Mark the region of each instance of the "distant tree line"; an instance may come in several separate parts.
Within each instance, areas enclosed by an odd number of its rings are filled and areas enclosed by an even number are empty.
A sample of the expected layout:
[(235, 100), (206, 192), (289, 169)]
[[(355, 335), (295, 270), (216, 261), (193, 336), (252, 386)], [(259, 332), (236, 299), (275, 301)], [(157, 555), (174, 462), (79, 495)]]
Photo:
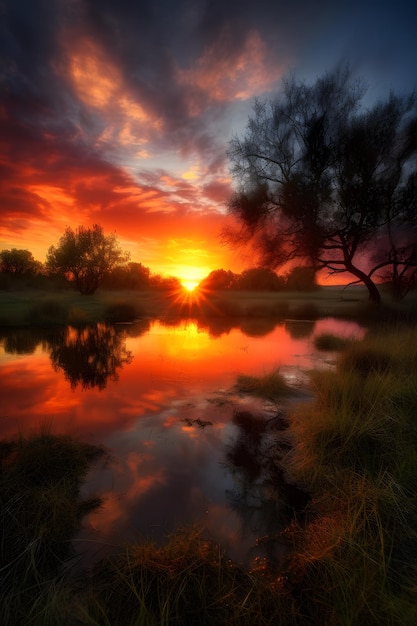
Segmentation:
[(166, 278), (156, 274), (151, 274), (150, 270), (139, 263), (129, 263), (129, 254), (121, 249), (115, 234), (105, 235), (101, 226), (96, 224), (90, 228), (80, 226), (74, 230), (68, 226), (57, 245), (49, 247), (45, 263), (37, 262), (30, 251), (15, 248), (0, 251), (0, 288), (6, 289), (14, 284), (43, 288), (70, 285), (83, 294), (92, 295), (98, 287), (128, 289), (152, 289), (169, 290), (180, 286), (179, 280), (171, 277)]
[[(33, 287), (53, 287), (70, 285), (84, 295), (91, 295), (100, 287), (107, 289), (151, 290), (172, 291), (182, 288), (179, 279), (175, 277), (166, 277), (152, 273), (149, 268), (140, 263), (130, 261), (128, 253), (122, 251), (114, 234), (105, 235), (101, 226), (95, 224), (91, 229), (81, 226), (74, 230), (68, 227), (56, 246), (50, 247), (44, 264), (36, 260), (29, 250), (15, 248), (0, 251), (0, 288), (5, 289), (17, 283)], [(214, 291), (221, 290), (243, 290), (276, 291), (286, 289), (307, 291), (316, 288), (315, 273), (310, 267), (295, 267), (283, 276), (268, 268), (257, 267), (245, 270), (239, 274), (229, 270), (219, 269), (212, 271), (201, 283), (201, 288)]]
[(199, 283), (201, 288), (214, 291), (221, 290), (275, 291), (289, 290), (296, 291), (311, 291), (318, 288), (315, 272), (310, 267), (304, 266), (296, 266), (284, 274), (278, 274), (269, 268), (258, 267), (246, 269), (241, 273), (235, 273), (229, 270), (219, 269), (213, 271), (204, 279)]

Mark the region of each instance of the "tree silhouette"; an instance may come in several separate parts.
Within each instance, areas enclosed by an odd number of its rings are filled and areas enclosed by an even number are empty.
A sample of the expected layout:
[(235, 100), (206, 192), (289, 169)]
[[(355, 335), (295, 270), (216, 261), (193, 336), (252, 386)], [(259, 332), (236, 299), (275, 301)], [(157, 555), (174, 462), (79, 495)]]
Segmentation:
[(4, 250), (0, 251), (0, 272), (14, 275), (15, 276), (32, 276), (39, 272), (42, 267), (42, 264), (34, 259), (33, 255), (29, 250), (12, 248), (11, 250)]
[(120, 249), (115, 234), (104, 235), (102, 227), (96, 224), (91, 228), (79, 227), (75, 231), (68, 227), (61, 238), (57, 247), (51, 246), (48, 251), (47, 258), (47, 266), (50, 271), (67, 277), (82, 294), (90, 295), (96, 291), (105, 276), (117, 266), (127, 262), (129, 255)]
[(261, 254), (263, 265), (278, 268), (296, 257), (315, 271), (325, 269), (332, 274), (347, 272), (366, 285), (371, 299), (380, 302), (376, 278), (388, 275), (397, 286), (397, 295), (402, 296), (406, 286), (415, 283), (417, 271), (417, 100), (415, 95), (403, 96), (392, 95), (368, 109), (361, 106), (365, 92), (362, 82), (353, 80), (349, 69), (338, 69), (319, 78), (312, 86), (298, 81), (292, 76), (284, 80), (282, 96), (273, 102), (256, 102), (243, 139), (235, 137), (231, 142), (229, 153), (233, 173), (240, 187), (229, 202), (229, 210), (238, 220), (239, 228), (224, 232), (225, 240), (234, 245), (251, 242)]

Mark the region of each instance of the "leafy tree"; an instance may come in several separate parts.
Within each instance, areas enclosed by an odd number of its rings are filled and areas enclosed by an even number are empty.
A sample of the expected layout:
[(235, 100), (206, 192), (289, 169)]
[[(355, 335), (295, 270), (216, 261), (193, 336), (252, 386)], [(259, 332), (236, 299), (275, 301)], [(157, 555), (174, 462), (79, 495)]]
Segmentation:
[(240, 228), (225, 232), (226, 242), (237, 244), (251, 242), (260, 253), (262, 263), (270, 267), (278, 267), (295, 258), (317, 270), (324, 269), (333, 274), (347, 272), (366, 285), (372, 300), (381, 301), (376, 279), (387, 272), (397, 284), (399, 296), (415, 281), (417, 265), (417, 99), (415, 95), (399, 96), (391, 93), (388, 98), (367, 109), (362, 105), (366, 90), (362, 82), (353, 80), (349, 69), (338, 69), (320, 78), (312, 85), (297, 81), (292, 75), (283, 81), (283, 91), (279, 98), (270, 102), (257, 101), (242, 139), (236, 137), (231, 141), (229, 153), (233, 173), (240, 186), (229, 202), (229, 210), (237, 219)]
[(138, 290), (150, 288), (151, 276), (150, 269), (140, 263), (135, 262), (131, 262), (124, 266), (116, 266), (104, 279), (102, 285), (103, 287), (113, 289), (131, 289)]
[(2, 250), (0, 253), (0, 272), (8, 274), (12, 274), (16, 276), (33, 276), (41, 270), (42, 264), (34, 259), (33, 255), (29, 250), (12, 248), (11, 250)]
[(284, 288), (285, 280), (270, 269), (258, 267), (259, 268), (251, 268), (243, 271), (239, 277), (237, 283), (238, 288), (244, 290), (273, 291), (278, 291)]
[(200, 283), (200, 287), (209, 290), (224, 290), (233, 289), (236, 285), (238, 275), (229, 270), (220, 269), (216, 269), (209, 273)]
[(96, 224), (91, 228), (79, 227), (74, 231), (68, 226), (57, 247), (51, 246), (48, 251), (47, 258), (47, 266), (50, 271), (67, 277), (82, 294), (90, 295), (94, 293), (101, 283), (104, 277), (117, 266), (126, 263), (129, 257), (128, 253), (121, 251), (115, 234), (104, 235), (102, 227)]
[(150, 277), (150, 288), (160, 291), (176, 292), (182, 289), (180, 280), (176, 277), (170, 276), (163, 276), (159, 274), (152, 274)]

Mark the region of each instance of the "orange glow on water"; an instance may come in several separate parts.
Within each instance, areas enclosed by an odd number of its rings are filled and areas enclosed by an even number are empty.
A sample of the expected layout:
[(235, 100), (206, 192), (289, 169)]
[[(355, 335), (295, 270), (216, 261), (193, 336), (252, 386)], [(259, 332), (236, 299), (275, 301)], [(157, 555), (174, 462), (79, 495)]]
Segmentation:
[[(67, 433), (109, 449), (114, 460), (110, 467), (92, 469), (85, 486), (84, 496), (101, 494), (104, 498), (103, 508), (89, 517), (90, 529), (99, 534), (101, 545), (133, 539), (152, 531), (163, 533), (167, 522), (180, 527), (199, 522), (220, 539), (239, 550), (240, 517), (228, 507), (225, 493), (235, 485), (224, 470), (226, 445), (237, 432), (232, 418), (237, 407), (256, 412), (260, 410), (259, 401), (238, 395), (233, 389), (239, 374), (261, 376), (279, 367), (291, 384), (299, 371), (316, 365), (312, 336), (325, 331), (352, 333), (357, 329), (344, 322), (336, 322), (337, 328), (330, 325), (329, 321), (281, 323), (261, 333), (259, 328), (248, 324), (245, 331), (237, 321), (219, 321), (211, 328), (196, 320), (185, 319), (172, 322), (149, 322), (125, 327), (68, 329), (54, 335), (38, 333), (11, 333), (0, 340), (0, 392), (2, 399), (3, 418), (0, 422), (0, 439), (19, 433), (26, 436), (46, 423), (53, 433)], [(199, 289), (187, 295), (190, 301), (199, 293)]]

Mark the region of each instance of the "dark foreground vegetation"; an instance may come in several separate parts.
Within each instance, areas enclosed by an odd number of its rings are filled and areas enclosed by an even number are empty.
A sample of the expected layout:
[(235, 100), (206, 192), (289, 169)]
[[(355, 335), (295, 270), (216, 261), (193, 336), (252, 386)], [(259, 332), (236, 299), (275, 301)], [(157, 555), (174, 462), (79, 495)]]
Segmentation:
[[(223, 625), (238, 624), (286, 626), (316, 624), (326, 626), (371, 625), (413, 625), (417, 624), (417, 421), (417, 328), (408, 326), (371, 329), (364, 340), (351, 343), (340, 350), (336, 370), (311, 372), (311, 400), (294, 401), (270, 444), (269, 459), (285, 476), (288, 483), (299, 486), (309, 496), (302, 515), (296, 515), (284, 530), (276, 530), (291, 549), (279, 564), (247, 567), (234, 563), (198, 529), (177, 532), (161, 546), (146, 544), (133, 545), (95, 565), (92, 570), (74, 574), (68, 565), (71, 554), (71, 540), (86, 512), (99, 505), (99, 499), (80, 502), (79, 487), (89, 464), (105, 453), (100, 449), (65, 437), (42, 433), (26, 439), (19, 437), (2, 442), (1, 507), (0, 621), (4, 624), (116, 625), (203, 624)], [(288, 391), (277, 371), (259, 380), (242, 376), (237, 383), (241, 392), (261, 394), (270, 400)], [(245, 413), (245, 429), (252, 421)]]

